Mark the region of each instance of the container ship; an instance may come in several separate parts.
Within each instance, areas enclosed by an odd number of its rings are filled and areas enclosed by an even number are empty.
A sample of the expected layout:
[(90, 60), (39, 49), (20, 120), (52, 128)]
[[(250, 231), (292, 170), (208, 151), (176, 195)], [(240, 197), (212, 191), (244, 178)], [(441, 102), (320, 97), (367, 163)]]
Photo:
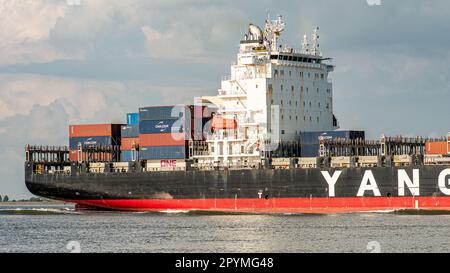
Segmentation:
[(125, 124), (70, 125), (69, 130), (69, 145), (65, 147), (26, 145), (25, 182), (30, 192), (38, 196), (75, 203), (78, 208), (129, 211), (195, 210), (252, 213), (335, 213), (411, 209), (450, 210), (450, 135), (436, 139), (381, 136), (379, 140), (367, 140), (364, 131), (340, 129), (338, 121), (333, 111), (333, 85), (329, 75), (334, 69), (331, 58), (324, 57), (319, 47), (319, 28), (313, 31), (312, 37), (304, 36), (298, 49), (291, 48), (280, 41), (286, 24), (280, 15), (275, 19), (267, 18), (264, 29), (252, 23), (240, 43), (236, 62), (232, 64), (230, 76), (224, 77), (217, 95), (199, 97), (190, 105), (179, 105), (142, 107), (134, 113), (127, 114)]

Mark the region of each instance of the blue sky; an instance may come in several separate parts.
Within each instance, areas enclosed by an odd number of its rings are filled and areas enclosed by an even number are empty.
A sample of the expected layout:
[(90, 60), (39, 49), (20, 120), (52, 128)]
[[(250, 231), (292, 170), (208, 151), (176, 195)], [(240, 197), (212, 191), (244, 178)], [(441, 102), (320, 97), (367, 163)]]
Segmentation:
[(383, 133), (390, 135), (407, 135), (440, 136), (449, 131), (450, 103), (450, 2), (445, 0), (384, 0), (381, 5), (368, 5), (367, 0), (217, 1), (193, 0), (182, 1), (112, 0), (80, 0), (79, 6), (76, 0), (0, 0), (0, 153), (1, 195), (7, 194), (15, 198), (29, 197), (23, 179), (24, 144), (28, 143), (37, 144), (67, 144), (67, 124), (89, 122), (124, 122), (125, 113), (135, 111), (140, 105), (190, 103), (194, 96), (216, 93), (222, 76), (227, 75), (238, 48), (238, 43), (251, 21), (262, 26), (268, 9), (273, 15), (282, 14), (288, 24), (283, 40), (297, 49), (304, 33), (310, 34), (316, 25), (320, 26), (322, 52), (328, 57), (332, 57), (337, 69), (333, 74), (335, 101), (333, 107), (343, 129), (366, 129), (370, 138), (377, 138)]

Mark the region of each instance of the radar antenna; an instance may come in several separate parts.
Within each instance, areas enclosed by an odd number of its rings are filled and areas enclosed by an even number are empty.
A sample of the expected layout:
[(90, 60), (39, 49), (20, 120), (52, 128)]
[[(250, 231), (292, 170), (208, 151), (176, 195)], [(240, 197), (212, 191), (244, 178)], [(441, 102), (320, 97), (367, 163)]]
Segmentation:
[(313, 55), (320, 56), (322, 55), (319, 49), (320, 45), (319, 44), (319, 39), (320, 37), (318, 31), (319, 31), (319, 27), (316, 27), (313, 33), (312, 38), (310, 50), (310, 53)]
[(303, 37), (302, 43), (302, 47), (301, 52), (303, 54), (309, 54), (309, 48), (310, 46), (306, 33)]
[(270, 45), (271, 51), (275, 51), (274, 52), (278, 51), (278, 40), (281, 35), (281, 34), (285, 29), (285, 23), (281, 15), (279, 15), (277, 19), (274, 20), (270, 19), (270, 14), (268, 14), (268, 17), (266, 21), (265, 30), (265, 35)]

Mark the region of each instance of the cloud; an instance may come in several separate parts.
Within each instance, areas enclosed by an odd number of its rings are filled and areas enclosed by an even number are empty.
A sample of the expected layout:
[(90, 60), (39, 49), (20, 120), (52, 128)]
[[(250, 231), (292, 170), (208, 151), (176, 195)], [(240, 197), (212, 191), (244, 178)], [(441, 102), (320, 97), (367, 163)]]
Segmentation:
[(225, 61), (217, 53), (229, 49), (235, 42), (238, 38), (236, 30), (248, 24), (242, 11), (228, 6), (217, 7), (209, 6), (195, 6), (181, 9), (173, 15), (175, 19), (170, 21), (161, 31), (150, 25), (143, 25), (142, 31), (146, 39), (146, 47), (148, 55), (155, 58), (180, 59), (187, 59), (198, 62), (216, 63)]
[(62, 128), (67, 128), (68, 124), (69, 116), (60, 102), (55, 101), (46, 106), (33, 105), (28, 115), (19, 115), (13, 116), (0, 120), (0, 139), (2, 140), (0, 144), (0, 151), (2, 155), (0, 158), (0, 172), (2, 176), (2, 184), (0, 190), (1, 195), (8, 195), (14, 198), (26, 198), (30, 196), (25, 186), (24, 179), (24, 164), (25, 154), (24, 149), (26, 144), (38, 143), (42, 145), (67, 145), (67, 139), (68, 131)]
[(63, 1), (56, 2), (52, 1), (20, 0), (11, 1), (9, 0), (0, 0), (0, 65), (17, 63), (40, 62), (44, 62), (65, 57), (64, 53), (49, 45), (47, 41), (51, 30), (56, 24), (58, 20), (66, 14), (67, 8)]
[(2, 95), (0, 98), (0, 104), (5, 106), (4, 110), (0, 113), (0, 119), (11, 116), (18, 115), (29, 115), (32, 110), (34, 105), (41, 105), (46, 106), (56, 101), (60, 101), (68, 109), (77, 109), (70, 111), (71, 119), (75, 118), (86, 119), (94, 117), (98, 111), (106, 109), (106, 96), (113, 96), (124, 88), (120, 84), (88, 82), (80, 82), (49, 77), (42, 77), (30, 75), (4, 76), (0, 75), (0, 92)]

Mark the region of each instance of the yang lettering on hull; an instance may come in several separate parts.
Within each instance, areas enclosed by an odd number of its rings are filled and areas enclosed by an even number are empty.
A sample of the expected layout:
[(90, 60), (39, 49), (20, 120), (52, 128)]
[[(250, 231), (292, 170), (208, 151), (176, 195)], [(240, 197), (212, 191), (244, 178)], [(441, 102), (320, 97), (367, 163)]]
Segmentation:
[[(407, 190), (410, 196), (421, 197), (420, 186), (420, 169), (412, 169), (412, 177), (403, 169), (399, 169), (397, 172), (397, 178), (398, 182), (397, 187), (397, 196), (402, 197), (407, 196)], [(392, 192), (385, 193), (380, 191), (376, 178), (371, 170), (366, 170), (361, 180), (361, 183), (355, 196), (360, 197), (372, 196), (374, 197), (389, 196), (393, 194)], [(332, 174), (328, 171), (322, 171), (321, 173), (328, 186), (328, 197), (336, 197), (336, 188), (339, 187), (339, 179), (343, 171), (337, 170)], [(450, 169), (446, 169), (441, 172), (436, 180), (436, 184), (442, 194), (450, 196)]]

